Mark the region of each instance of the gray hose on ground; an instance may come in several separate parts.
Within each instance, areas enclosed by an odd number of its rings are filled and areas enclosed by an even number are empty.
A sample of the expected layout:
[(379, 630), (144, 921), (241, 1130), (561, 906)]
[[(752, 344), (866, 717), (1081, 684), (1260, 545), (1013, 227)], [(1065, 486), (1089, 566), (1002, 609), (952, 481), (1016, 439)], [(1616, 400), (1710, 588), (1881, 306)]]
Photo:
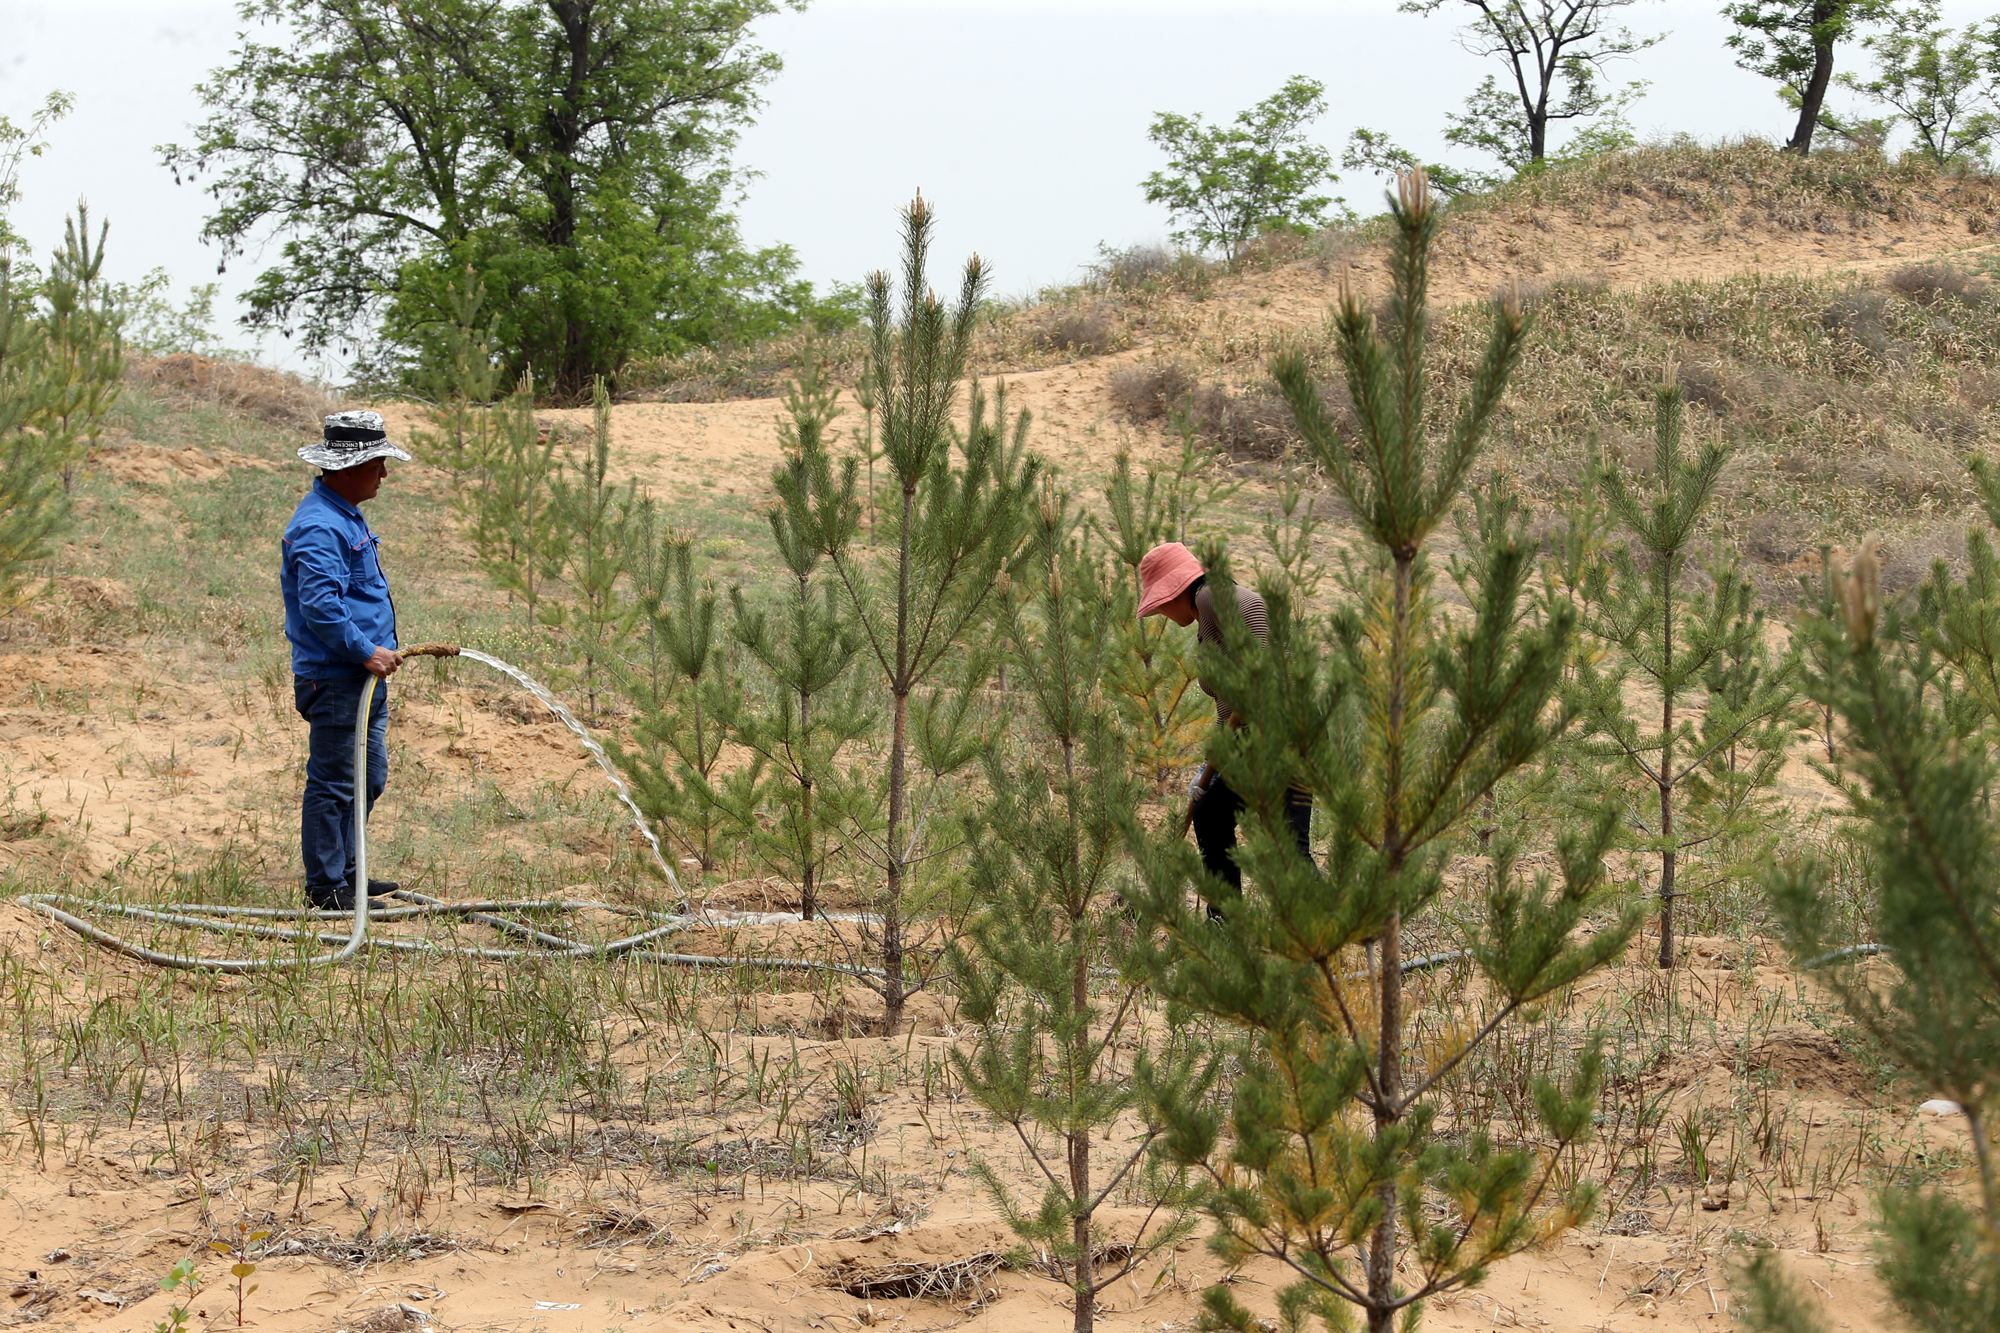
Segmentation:
[[(365, 681), (356, 717), (354, 751), (355, 898), (349, 934), (256, 925), (213, 918), (326, 919), (336, 913), (200, 904), (154, 907), (97, 901), (46, 893), (22, 895), (17, 901), (98, 944), (156, 967), (237, 974), (339, 965), (364, 947), (505, 962), (527, 957), (598, 955), (694, 967), (751, 967), (880, 976), (880, 970), (791, 958), (716, 957), (653, 951), (640, 947), (696, 923), (695, 917), (669, 917), (657, 927), (600, 945), (559, 936), (490, 913), (500, 910), (578, 910), (596, 908), (623, 914), (658, 919), (654, 914), (600, 903), (545, 901), (451, 903), (419, 894), (400, 891), (394, 896), (412, 904), (372, 913), (367, 887), (366, 791), (369, 715), (377, 678), (370, 674)], [(308, 958), (218, 958), (162, 952), (125, 940), (63, 909), (65, 904), (172, 926), (259, 938), (341, 945), (338, 950)], [(459, 915), (546, 946), (538, 949), (504, 949), (435, 944), (427, 940), (368, 937), (370, 920)], [(444, 645), (423, 645), (433, 656)]]
[[(128, 956), (156, 966), (237, 974), (341, 964), (356, 954), (366, 940), (369, 918), (366, 866), (366, 787), (370, 706), (376, 686), (376, 676), (366, 675), (355, 723), (353, 796), (356, 860), (353, 926), (340, 950), (310, 958), (211, 958), (164, 953), (118, 938), (55, 906), (60, 895), (26, 895), (19, 900), (23, 905), (43, 913), (89, 939)], [(239, 928), (236, 933), (263, 933), (259, 928)], [(154, 919), (167, 920), (166, 915), (154, 914)], [(183, 924), (194, 924), (193, 919), (183, 919)], [(326, 938), (315, 934), (315, 942)]]

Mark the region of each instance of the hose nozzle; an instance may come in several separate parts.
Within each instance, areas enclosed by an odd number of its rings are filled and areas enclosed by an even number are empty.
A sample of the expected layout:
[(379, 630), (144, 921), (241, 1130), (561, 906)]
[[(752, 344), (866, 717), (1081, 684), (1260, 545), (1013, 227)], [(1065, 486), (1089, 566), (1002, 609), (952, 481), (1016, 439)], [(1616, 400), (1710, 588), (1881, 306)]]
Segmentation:
[(457, 645), (441, 643), (424, 643), (400, 649), (399, 652), (401, 657), (426, 656), (440, 658), (460, 655), (461, 648)]

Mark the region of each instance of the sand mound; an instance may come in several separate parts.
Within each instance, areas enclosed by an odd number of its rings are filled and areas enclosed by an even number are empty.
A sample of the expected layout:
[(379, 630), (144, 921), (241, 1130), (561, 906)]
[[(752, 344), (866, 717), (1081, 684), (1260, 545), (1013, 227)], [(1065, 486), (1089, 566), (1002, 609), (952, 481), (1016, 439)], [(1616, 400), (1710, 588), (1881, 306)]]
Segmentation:
[(273, 463), (224, 449), (201, 450), (191, 446), (178, 451), (137, 443), (128, 443), (119, 447), (107, 448), (96, 455), (96, 461), (115, 479), (126, 484), (164, 486), (185, 481), (213, 480), (235, 469), (250, 468), (266, 471), (274, 470)]
[[(1768, 1081), (1773, 1087), (1867, 1101), (1874, 1085), (1858, 1062), (1836, 1036), (1805, 1024), (1789, 1024), (1777, 1028), (1742, 1057), (1742, 1074), (1754, 1082)], [(1665, 1061), (1655, 1076), (1658, 1085), (1673, 1088), (1687, 1087), (1713, 1075), (1729, 1081), (1736, 1078), (1737, 1052), (1718, 1048), (1686, 1052)]]
[(1828, 1093), (1865, 1101), (1871, 1089), (1871, 1081), (1859, 1064), (1835, 1036), (1801, 1023), (1782, 1026), (1751, 1050), (1748, 1064), (1751, 1071), (1772, 1075), (1775, 1086)]
[[(103, 690), (110, 685), (148, 676), (138, 655), (128, 650), (100, 645), (80, 645), (53, 649), (37, 654), (0, 654), (0, 706), (40, 706), (58, 690)], [(64, 580), (60, 583), (111, 583), (115, 581)]]

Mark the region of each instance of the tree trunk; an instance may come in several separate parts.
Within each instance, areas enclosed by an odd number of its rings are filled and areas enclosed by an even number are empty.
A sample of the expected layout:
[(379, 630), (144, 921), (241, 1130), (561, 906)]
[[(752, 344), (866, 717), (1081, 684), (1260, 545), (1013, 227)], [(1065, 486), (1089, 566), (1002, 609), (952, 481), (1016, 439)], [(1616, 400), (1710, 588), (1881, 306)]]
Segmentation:
[[(1386, 665), (1390, 686), (1387, 710), (1383, 848), (1387, 874), (1394, 880), (1405, 861), (1400, 823), (1401, 779), (1400, 764), (1409, 670), (1409, 627), (1414, 557), (1398, 554), (1395, 563), (1390, 654)], [(1377, 1103), (1374, 1112), (1377, 1141), (1401, 1119), (1401, 1002), (1402, 998), (1400, 911), (1392, 912), (1379, 938), (1381, 949), (1379, 985)], [(1391, 1333), (1393, 1328), (1398, 1230), (1397, 1182), (1393, 1170), (1377, 1187), (1383, 1214), (1371, 1235), (1366, 1254), (1369, 1333)]]
[(1673, 794), (1677, 777), (1673, 768), (1673, 735), (1675, 691), (1673, 681), (1674, 642), (1673, 633), (1675, 560), (1672, 552), (1662, 559), (1665, 572), (1661, 587), (1662, 624), (1662, 738), (1658, 772), (1658, 790), (1661, 813), (1662, 865), (1660, 889), (1660, 943), (1657, 965), (1662, 969), (1671, 970), (1675, 964), (1674, 905), (1677, 855), (1673, 842)]
[[(1080, 1207), (1072, 1221), (1072, 1242), (1078, 1252), (1073, 1271), (1074, 1318), (1073, 1333), (1092, 1333), (1094, 1326), (1094, 1279), (1091, 1249), (1091, 1211)], [(1072, 1198), (1080, 1205), (1088, 1201), (1090, 1186), (1090, 1142), (1088, 1130), (1070, 1132), (1068, 1136)]]
[[(1092, 1333), (1094, 1325), (1094, 1275), (1090, 1236), (1093, 1210), (1085, 1206), (1090, 1196), (1090, 1137), (1088, 1129), (1075, 1130), (1068, 1134), (1072, 1200), (1079, 1206), (1072, 1223), (1072, 1239), (1078, 1253), (1072, 1276), (1075, 1303), (1073, 1333)], [(1084, 946), (1084, 922), (1081, 912), (1071, 914), (1069, 925), (1073, 956), (1072, 999), (1076, 1012), (1081, 1013), (1088, 1001), (1090, 955)], [(1074, 783), (1073, 738), (1063, 737), (1065, 772), (1070, 782)], [(1068, 1064), (1073, 1071), (1085, 1068), (1087, 1050), (1073, 1050)], [(1086, 1030), (1077, 1039), (1077, 1046), (1087, 1048), (1090, 1038)], [(1074, 820), (1074, 800), (1070, 805)]]
[(914, 504), (914, 485), (904, 486), (899, 545), (894, 678), (892, 682), (893, 716), (886, 840), (887, 881), (883, 917), (883, 946), (885, 1022), (884, 1035), (893, 1038), (899, 1031), (905, 1004), (901, 907), (905, 850), (900, 841), (907, 802), (907, 708), (910, 689), (908, 660), (909, 574), (911, 555), (910, 519)]
[[(1671, 970), (1676, 961), (1674, 907), (1677, 853), (1669, 846), (1663, 851), (1660, 890), (1660, 942), (1657, 965), (1662, 969)], [(1672, 785), (1663, 781), (1659, 788), (1662, 817), (1662, 838), (1669, 838), (1672, 834)]]
[[(703, 778), (707, 778), (710, 765), (705, 742), (705, 725), (700, 698), (700, 676), (696, 675), (689, 680), (693, 706), (695, 727), (697, 770)], [(700, 868), (705, 876), (715, 869), (712, 845), (712, 826), (706, 812), (703, 817), (699, 858)]]
[[(1834, 60), (1833, 41), (1831, 35), (1815, 39), (1813, 69), (1801, 97), (1800, 118), (1785, 150), (1804, 155), (1808, 153), (1823, 103), (1833, 72)], [(1813, 9), (1814, 28), (1819, 28), (1831, 19), (1834, 5), (1830, 0), (1824, 0)]]
[[(815, 782), (811, 770), (801, 769), (802, 870), (801, 921), (811, 922), (814, 918), (816, 905), (815, 891), (817, 843), (813, 804)], [(799, 722), (800, 752), (807, 763), (811, 763), (811, 690), (802, 686), (799, 692)], [(801, 625), (809, 631), (811, 610), (808, 578), (803, 573), (799, 578), (801, 605)]]
[(899, 688), (893, 696), (887, 839), (887, 883), (882, 918), (885, 1020), (884, 1035), (891, 1038), (898, 1034), (905, 1004), (902, 929), (900, 909), (904, 870), (899, 837), (905, 813), (906, 793), (907, 692)]

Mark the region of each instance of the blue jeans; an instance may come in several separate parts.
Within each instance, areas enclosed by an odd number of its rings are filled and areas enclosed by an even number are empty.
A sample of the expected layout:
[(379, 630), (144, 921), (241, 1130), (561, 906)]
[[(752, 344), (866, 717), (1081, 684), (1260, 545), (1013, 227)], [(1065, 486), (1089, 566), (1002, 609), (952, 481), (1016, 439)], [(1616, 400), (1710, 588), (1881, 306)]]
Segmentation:
[[(310, 725), (309, 750), (301, 812), (301, 841), (308, 898), (318, 889), (327, 894), (351, 884), (355, 871), (353, 788), (355, 722), (366, 674), (321, 681), (295, 676), (295, 707)], [(387, 782), (386, 726), (388, 718), (387, 682), (377, 680), (370, 711), (367, 772), (367, 807), (371, 811)]]

